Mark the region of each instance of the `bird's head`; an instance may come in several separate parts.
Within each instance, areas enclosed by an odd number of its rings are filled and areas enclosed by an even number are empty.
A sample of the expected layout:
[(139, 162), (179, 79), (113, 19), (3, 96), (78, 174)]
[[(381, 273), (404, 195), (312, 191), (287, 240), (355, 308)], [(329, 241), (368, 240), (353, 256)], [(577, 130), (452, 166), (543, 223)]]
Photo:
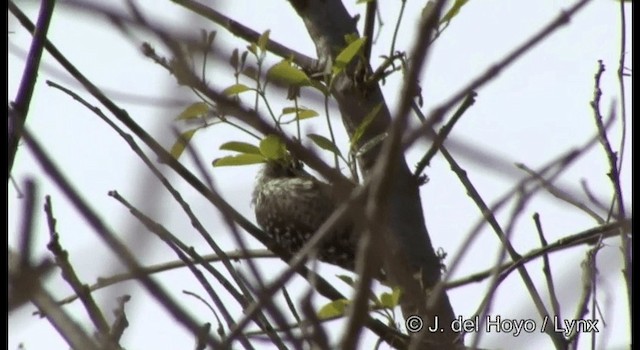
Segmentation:
[(267, 178), (289, 178), (305, 176), (307, 174), (303, 169), (303, 164), (299, 161), (295, 159), (289, 158), (282, 158), (284, 159), (267, 160), (263, 166), (262, 175)]

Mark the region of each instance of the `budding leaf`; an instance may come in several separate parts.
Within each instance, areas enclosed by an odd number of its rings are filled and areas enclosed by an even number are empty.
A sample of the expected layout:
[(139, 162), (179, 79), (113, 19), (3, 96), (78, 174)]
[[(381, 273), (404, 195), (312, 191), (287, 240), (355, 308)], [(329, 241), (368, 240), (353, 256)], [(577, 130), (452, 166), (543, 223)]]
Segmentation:
[(367, 39), (366, 37), (362, 37), (357, 39), (353, 41), (339, 53), (337, 57), (333, 66), (333, 74), (336, 75), (340, 73), (352, 60), (359, 52), (362, 48)]
[(259, 38), (257, 42), (258, 47), (260, 48), (261, 52), (265, 52), (265, 49), (269, 39), (270, 30), (266, 30)]
[(318, 312), (318, 316), (321, 320), (340, 316), (344, 315), (346, 307), (349, 303), (349, 300), (345, 299), (338, 299), (327, 304), (321, 308)]
[(188, 120), (197, 118), (208, 113), (209, 109), (209, 105), (204, 102), (197, 102), (190, 105), (183, 110), (176, 118), (176, 120)]
[(261, 140), (259, 148), (262, 155), (265, 158), (269, 160), (278, 160), (286, 158), (286, 148), (280, 139), (280, 138), (275, 135), (268, 135), (262, 140)]

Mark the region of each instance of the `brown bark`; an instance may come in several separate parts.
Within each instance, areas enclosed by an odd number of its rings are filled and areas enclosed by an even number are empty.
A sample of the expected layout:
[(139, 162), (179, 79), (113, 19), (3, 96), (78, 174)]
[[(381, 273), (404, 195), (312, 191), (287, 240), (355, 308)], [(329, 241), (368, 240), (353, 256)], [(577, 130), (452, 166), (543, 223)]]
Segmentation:
[[(419, 315), (424, 321), (425, 327), (430, 327), (436, 317), (443, 332), (423, 332), (420, 336), (422, 343), (439, 348), (454, 348), (459, 346), (458, 334), (447, 327), (454, 318), (453, 310), (445, 292), (441, 293), (432, 307), (427, 305), (431, 290), (441, 279), (441, 263), (433, 248), (425, 225), (418, 184), (402, 155), (395, 157), (389, 165), (389, 169), (392, 173), (387, 207), (384, 215), (388, 220), (386, 237), (373, 237), (384, 240), (384, 266), (391, 284), (400, 286), (403, 291), (401, 305), (405, 318), (411, 315)], [(378, 83), (365, 85), (358, 81), (356, 71), (357, 62), (353, 62), (347, 70), (335, 79), (331, 93), (338, 103), (344, 125), (351, 137), (363, 118), (377, 106), (381, 106), (377, 116), (358, 142), (359, 147), (390, 130), (392, 118)], [(340, 0), (289, 0), (304, 22), (308, 32), (316, 47), (321, 70), (325, 71), (338, 54), (346, 45), (344, 38), (346, 34), (357, 33), (356, 24)], [(366, 179), (373, 175), (373, 169), (381, 154), (382, 144), (378, 145), (359, 157), (359, 164)]]

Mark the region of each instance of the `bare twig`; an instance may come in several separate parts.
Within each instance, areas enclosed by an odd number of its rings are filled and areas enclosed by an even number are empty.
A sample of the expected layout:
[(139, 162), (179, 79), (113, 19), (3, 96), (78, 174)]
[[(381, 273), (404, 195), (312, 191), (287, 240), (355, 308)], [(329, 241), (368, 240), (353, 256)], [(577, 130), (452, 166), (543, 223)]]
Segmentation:
[(581, 186), (583, 191), (591, 203), (601, 210), (605, 212), (609, 210), (593, 193), (590, 189), (586, 179), (581, 179)]
[(206, 335), (210, 333), (211, 323), (207, 322), (202, 327), (200, 333), (198, 333), (195, 350), (205, 350), (206, 348), (206, 344), (204, 340), (206, 339)]
[[(596, 134), (582, 145), (573, 148), (563, 153), (545, 166), (541, 167), (536, 173), (546, 177), (550, 180), (555, 178), (573, 162), (575, 162), (580, 156), (585, 154), (592, 147), (598, 143), (598, 135)], [(462, 245), (452, 260), (448, 267), (449, 272), (443, 282), (446, 283), (448, 277), (452, 275), (458, 266), (462, 258), (479, 234), (481, 230), (487, 222), (483, 212), (483, 216), (465, 238)], [(532, 178), (525, 178), (519, 182), (516, 186), (500, 197), (490, 208), (490, 213), (496, 212), (506, 204), (509, 199), (523, 187), (533, 180)], [(555, 168), (559, 169), (551, 176), (545, 175)], [(610, 126), (613, 119), (610, 118), (606, 123), (606, 127)], [(466, 173), (460, 171), (460, 174), (466, 176)]]
[[(241, 38), (248, 42), (256, 42), (261, 34), (226, 16), (212, 8), (201, 4), (192, 0), (171, 0), (175, 3), (186, 8), (199, 15), (204, 17), (225, 28), (232, 34)], [(293, 62), (306, 69), (313, 69), (318, 66), (316, 60), (289, 48), (269, 38), (266, 49), (283, 58), (293, 58)]]
[[(597, 252), (601, 249), (601, 245), (597, 245), (586, 253), (586, 256), (581, 265), (583, 270), (582, 281), (582, 294), (577, 304), (576, 311), (572, 319), (578, 320), (582, 319), (589, 313), (589, 302), (592, 298), (596, 298), (594, 294), (596, 283), (595, 279), (597, 274), (596, 259)], [(577, 338), (580, 334), (577, 329), (573, 329), (567, 338), (568, 338), (570, 342), (577, 342)]]
[(34, 269), (21, 269), (19, 263), (22, 259), (16, 251), (8, 250), (8, 268), (9, 286), (16, 290), (18, 290), (40, 309), (42, 313), (71, 348), (76, 349), (98, 350), (103, 349), (96, 344), (89, 334), (79, 325), (56, 303), (51, 295), (44, 288), (39, 280), (40, 276)]
[(47, 217), (47, 221), (49, 228), (50, 240), (47, 247), (55, 257), (56, 264), (61, 270), (62, 276), (72, 289), (77, 297), (79, 298), (93, 323), (99, 333), (106, 338), (110, 331), (110, 328), (101, 310), (93, 298), (87, 285), (82, 283), (69, 260), (69, 253), (60, 246), (59, 236), (56, 230), (56, 220), (53, 215), (53, 211), (50, 196), (46, 196), (44, 208)]
[[(183, 244), (172, 234), (160, 224), (154, 221), (139, 211), (129, 203), (115, 191), (110, 191), (109, 195), (125, 206), (131, 213), (135, 217), (150, 231), (155, 234), (172, 249), (177, 256), (183, 261), (202, 286), (221, 313), (226, 322), (228, 327), (231, 327), (234, 321), (225, 304), (217, 293), (199, 270), (195, 266), (184, 252), (191, 250)], [(241, 343), (247, 348), (252, 348), (246, 339), (241, 339)], [(230, 289), (227, 282), (227, 289), (234, 297), (242, 299), (239, 295), (234, 295), (232, 287)], [(221, 275), (217, 274), (213, 275), (217, 277)]]
[(516, 167), (523, 170), (528, 173), (531, 177), (537, 179), (546, 190), (555, 197), (577, 208), (593, 218), (597, 223), (601, 225), (605, 223), (605, 220), (593, 210), (583, 203), (574, 198), (563, 190), (558, 188), (548, 181), (542, 176), (522, 163), (517, 163)]
[[(109, 99), (59, 52), (54, 45), (47, 41), (44, 46), (52, 56), (97, 99), (111, 111), (116, 117), (139, 137), (169, 166), (188, 182), (195, 189), (211, 202), (219, 208), (224, 208), (232, 213), (234, 219), (239, 225), (268, 246), (273, 251), (286, 261), (291, 257), (276, 245), (270, 244), (268, 239), (263, 233), (220, 198), (211, 194), (206, 187), (168, 153), (142, 128), (130, 118), (126, 112), (118, 107)], [(349, 182), (333, 169), (329, 167), (311, 152), (288, 138), (280, 135), (290, 150), (308, 165), (336, 183), (349, 186)], [(256, 113), (244, 110), (221, 94), (209, 90), (201, 84), (201, 88), (212, 96), (217, 97), (222, 101), (222, 106), (239, 115), (250, 124), (258, 123), (260, 129), (268, 133), (279, 134), (277, 130), (271, 127), (259, 117)], [(390, 343), (402, 342), (402, 338), (395, 334), (383, 324), (373, 319), (369, 319), (367, 326)], [(317, 289), (319, 293), (333, 300), (345, 298), (323, 279), (318, 279)], [(33, 28), (33, 24), (29, 20), (18, 8), (10, 5), (10, 10), (27, 29)], [(297, 271), (304, 276), (308, 276), (313, 273), (302, 267)]]
[[(509, 221), (503, 233), (494, 216), (482, 202), (481, 198), (476, 198), (477, 191), (472, 187), (465, 185), (465, 187), (472, 198), (485, 214), (485, 217), (500, 239), (504, 249), (501, 249), (494, 265), (494, 273), (487, 292), (480, 305), (476, 315), (481, 314), (480, 318), (482, 326), (479, 327), (484, 329), (484, 323), (493, 302), (493, 298), (498, 287), (502, 280), (499, 275), (499, 271), (500, 265), (507, 254), (514, 261), (521, 259), (521, 255), (515, 250), (510, 241), (517, 219), (523, 212), (525, 205), (539, 188), (537, 185), (533, 189), (527, 190), (524, 186), (520, 188), (519, 195), (513, 210), (509, 217)], [(541, 296), (524, 265), (517, 268), (521, 278), (539, 314), (542, 319), (549, 319), (550, 315), (543, 301)], [(558, 350), (566, 348), (566, 341), (561, 335), (549, 328), (543, 330), (548, 334), (555, 346)], [(474, 333), (471, 347), (476, 348), (481, 336), (485, 333)], [(447, 157), (446, 153), (442, 152), (445, 157)]]
[(115, 318), (111, 326), (110, 339), (113, 344), (119, 344), (121, 338), (125, 330), (129, 325), (128, 319), (127, 319), (125, 311), (125, 304), (132, 298), (128, 295), (123, 295), (117, 299), (118, 304), (117, 308), (113, 310)]
[(19, 237), (19, 243), (20, 269), (27, 269), (31, 267), (31, 255), (33, 239), (33, 225), (35, 216), (36, 186), (33, 179), (27, 179), (25, 182), (25, 190), (26, 194), (24, 202), (22, 222)]
[[(605, 68), (603, 61), (599, 59), (597, 72), (594, 77), (594, 97), (591, 104), (594, 114), (594, 119), (600, 137), (600, 141), (609, 162), (609, 173), (607, 174), (611, 182), (614, 194), (611, 207), (613, 216), (619, 220), (626, 218), (626, 214), (620, 177), (618, 160), (617, 155), (614, 151), (608, 138), (607, 132), (600, 109), (600, 101), (602, 93), (600, 86), (600, 80)], [(620, 231), (620, 235), (623, 261), (623, 273), (626, 288), (628, 305), (631, 305), (632, 299), (632, 285), (631, 248), (630, 239), (625, 232)], [(612, 106), (610, 114), (613, 116), (615, 111)], [(630, 326), (632, 323), (631, 314), (629, 314), (630, 320)], [(627, 126), (623, 124), (623, 129)], [(613, 209), (617, 207), (617, 212)]]
[(509, 66), (524, 54), (540, 43), (562, 26), (568, 24), (570, 18), (592, 0), (580, 0), (573, 5), (568, 9), (561, 12), (560, 15), (537, 33), (499, 61), (493, 65), (477, 78), (473, 80), (432, 111), (429, 118), (432, 123), (427, 123), (416, 129), (405, 138), (404, 144), (405, 150), (419, 138), (424, 136), (426, 131), (434, 124), (440, 121), (446, 112), (465, 97), (470, 91), (474, 91), (499, 75), (505, 68)]
[[(429, 150), (417, 164), (414, 173), (414, 177), (419, 177), (427, 166), (429, 166), (431, 160), (445, 141), (450, 132), (452, 131), (453, 127), (468, 108), (472, 106), (475, 102), (475, 97), (478, 95), (474, 92), (471, 92), (463, 101), (449, 121), (441, 128), (439, 133), (431, 132), (434, 130), (428, 130), (433, 136), (433, 143)], [(413, 100), (412, 107), (417, 116), (424, 122), (425, 120), (424, 116), (415, 102)]]
[[(198, 332), (199, 326), (192, 317), (177, 304), (169, 294), (152, 279), (148, 276), (144, 274), (138, 261), (129, 250), (103, 222), (98, 216), (93, 209), (88, 206), (69, 182), (61, 173), (42, 148), (32, 137), (26, 128), (23, 133), (23, 138), (34, 156), (43, 170), (56, 184), (94, 230), (107, 245), (136, 276), (151, 295), (155, 297), (167, 310), (175, 319), (187, 328), (194, 334)], [(207, 343), (211, 346), (215, 347), (218, 343), (214, 338), (209, 337)]]
[[(96, 283), (89, 286), (89, 291), (94, 291), (119, 283), (135, 279), (135, 275), (131, 273), (127, 272), (108, 277), (100, 277)], [(226, 252), (227, 257), (232, 260), (246, 259), (251, 258), (277, 258), (277, 256), (271, 252), (265, 249), (257, 249), (259, 250), (241, 251), (237, 250), (232, 252)], [(163, 263), (142, 268), (143, 273), (150, 275), (156, 273), (172, 270), (172, 269), (183, 268), (187, 266), (185, 262), (181, 260), (171, 261), (172, 262)], [(192, 260), (192, 263), (197, 264), (220, 261), (223, 259), (216, 254), (201, 255), (201, 262)], [(59, 305), (63, 305), (74, 301), (79, 297), (75, 294), (58, 301)]]
[[(562, 320), (561, 314), (560, 303), (559, 303), (551, 270), (549, 260), (548, 253), (542, 254), (543, 262), (543, 271), (547, 284), (548, 291), (553, 311), (553, 315)], [(533, 217), (540, 241), (541, 241), (541, 248), (545, 248), (549, 245), (544, 235), (540, 218), (539, 214), (535, 213)]]
[[(541, 248), (535, 249), (524, 255), (520, 260), (503, 264), (500, 269), (501, 279), (507, 277), (511, 272), (516, 271), (517, 265), (525, 264), (540, 257), (551, 253), (558, 252), (581, 245), (589, 244), (594, 240), (611, 238), (619, 235), (618, 230), (622, 229), (626, 232), (630, 232), (631, 228), (631, 220), (627, 219), (621, 222), (616, 222), (598, 226), (588, 230), (568, 236), (562, 238), (553, 243)], [(488, 270), (473, 274), (467, 277), (446, 283), (445, 288), (450, 289), (457, 288), (472, 283), (480, 282), (491, 276), (493, 268)]]

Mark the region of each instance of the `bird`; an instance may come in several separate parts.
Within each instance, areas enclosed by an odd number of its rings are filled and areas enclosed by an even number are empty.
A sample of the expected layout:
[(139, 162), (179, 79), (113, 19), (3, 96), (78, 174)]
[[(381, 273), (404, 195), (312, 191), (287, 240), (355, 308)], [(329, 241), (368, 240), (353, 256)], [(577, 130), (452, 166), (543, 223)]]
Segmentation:
[[(301, 162), (285, 158), (286, 159), (267, 160), (257, 176), (252, 198), (257, 223), (276, 244), (291, 254), (296, 254), (335, 210), (340, 203), (340, 199), (332, 185), (319, 180), (304, 170)], [(347, 270), (354, 271), (357, 242), (357, 238), (353, 233), (353, 224), (349, 222), (337, 225), (319, 248), (317, 256), (320, 261), (339, 266)]]

